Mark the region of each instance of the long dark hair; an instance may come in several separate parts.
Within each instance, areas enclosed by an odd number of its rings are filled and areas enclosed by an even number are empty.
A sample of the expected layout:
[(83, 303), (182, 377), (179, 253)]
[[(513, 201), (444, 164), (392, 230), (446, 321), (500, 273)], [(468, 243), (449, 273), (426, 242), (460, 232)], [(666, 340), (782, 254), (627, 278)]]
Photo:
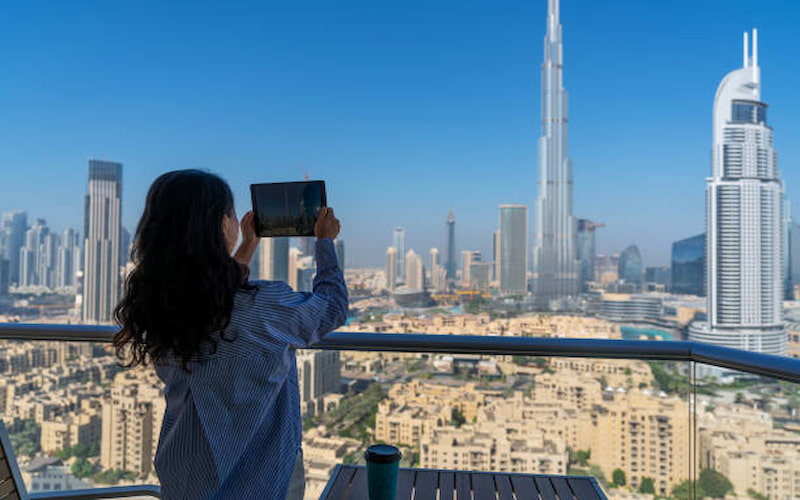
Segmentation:
[(145, 365), (150, 361), (178, 360), (186, 370), (188, 363), (204, 350), (206, 345), (212, 353), (217, 347), (217, 336), (226, 341), (225, 330), (229, 324), (236, 290), (247, 287), (247, 269), (232, 258), (227, 248), (222, 227), (223, 215), (234, 216), (233, 196), (226, 182), (214, 174), (197, 170), (183, 170), (165, 173), (155, 180), (148, 192), (145, 209), (136, 231), (131, 257), (135, 267), (126, 280), (123, 300), (115, 308), (115, 319), (120, 328), (113, 341), (117, 356), (129, 366)]

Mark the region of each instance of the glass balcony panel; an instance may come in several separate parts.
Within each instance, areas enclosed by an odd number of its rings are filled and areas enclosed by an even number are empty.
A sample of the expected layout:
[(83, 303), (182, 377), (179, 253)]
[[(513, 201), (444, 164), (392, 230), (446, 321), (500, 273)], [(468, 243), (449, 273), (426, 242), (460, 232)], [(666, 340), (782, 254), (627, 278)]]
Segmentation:
[(696, 363), (693, 368), (695, 380), (696, 412), (697, 466), (693, 487), (697, 496), (715, 496), (724, 491), (750, 498), (800, 498), (800, 484), (794, 478), (800, 476), (800, 384)]

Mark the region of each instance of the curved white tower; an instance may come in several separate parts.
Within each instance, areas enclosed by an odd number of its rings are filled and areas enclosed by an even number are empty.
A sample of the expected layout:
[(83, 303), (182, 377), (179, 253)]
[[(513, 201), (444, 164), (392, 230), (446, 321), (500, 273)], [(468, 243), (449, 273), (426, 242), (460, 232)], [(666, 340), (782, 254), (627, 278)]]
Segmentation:
[(715, 98), (713, 116), (712, 176), (708, 180), (706, 191), (707, 205), (707, 244), (706, 275), (708, 295), (708, 322), (692, 324), (689, 339), (746, 350), (781, 355), (786, 354), (786, 336), (782, 317), (783, 187), (778, 175), (772, 130), (767, 124), (767, 105), (761, 101), (760, 71), (757, 50), (757, 31), (753, 30), (752, 57), (748, 42), (748, 33), (744, 34), (744, 66), (726, 75), (719, 86)]
[(553, 302), (577, 295), (580, 291), (579, 264), (577, 257), (577, 223), (572, 213), (573, 195), (572, 163), (567, 154), (567, 94), (563, 86), (563, 55), (562, 30), (559, 20), (559, 0), (549, 0), (547, 33), (544, 42), (544, 61), (542, 67), (542, 135), (539, 141), (539, 188), (536, 209), (536, 235), (533, 253), (534, 275), (534, 291), (539, 307), (548, 308), (553, 307)]

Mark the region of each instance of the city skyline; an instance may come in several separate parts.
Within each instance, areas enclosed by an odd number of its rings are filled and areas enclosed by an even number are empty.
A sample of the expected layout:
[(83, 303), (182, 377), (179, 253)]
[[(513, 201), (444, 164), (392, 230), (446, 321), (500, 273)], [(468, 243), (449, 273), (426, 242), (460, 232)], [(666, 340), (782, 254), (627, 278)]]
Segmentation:
[[(484, 2), (470, 8), (447, 4), (402, 12), (387, 8), (367, 14), (352, 6), (314, 9), (309, 22), (319, 31), (304, 29), (305, 16), (291, 7), (257, 10), (250, 16), (231, 8), (221, 29), (228, 39), (203, 42), (200, 31), (215, 15), (200, 7), (182, 15), (146, 15), (120, 7), (94, 12), (99, 19), (129, 18), (131, 26), (150, 22), (152, 44), (137, 51), (138, 30), (110, 32), (104, 48), (68, 27), (76, 14), (65, 11), (58, 21), (42, 20), (46, 38), (11, 55), (7, 69), (15, 77), (1, 83), (13, 126), (0, 127), (5, 146), (0, 154), (5, 190), (0, 211), (27, 210), (32, 218), (46, 218), (56, 232), (80, 224), (81, 170), (87, 156), (115, 158), (126, 163), (123, 226), (135, 228), (147, 187), (158, 174), (171, 168), (208, 167), (227, 177), (236, 193), (240, 214), (249, 206), (247, 187), (250, 182), (298, 179), (305, 173), (328, 180), (331, 202), (343, 220), (343, 237), (350, 241), (349, 258), (355, 266), (382, 266), (386, 229), (401, 225), (409, 230), (408, 248), (444, 247), (440, 220), (451, 206), (459, 216), (458, 245), (490, 254), (495, 206), (504, 203), (527, 203), (534, 219), (530, 188), (535, 172), (540, 55), (547, 2), (517, 3), (499, 10)], [(598, 253), (616, 253), (630, 244), (639, 244), (646, 266), (668, 264), (670, 243), (703, 231), (703, 180), (707, 174), (709, 101), (717, 82), (738, 57), (727, 49), (740, 32), (755, 25), (762, 31), (761, 56), (770, 78), (764, 96), (776, 109), (770, 121), (784, 132), (778, 140), (789, 200), (800, 198), (792, 166), (800, 162), (800, 147), (792, 142), (800, 99), (793, 90), (800, 78), (791, 57), (800, 42), (789, 21), (800, 8), (796, 3), (766, 2), (756, 7), (744, 2), (726, 2), (725, 16), (719, 16), (718, 2), (691, 3), (692, 19), (685, 19), (689, 1), (640, 9), (622, 1), (603, 6), (574, 0), (562, 2), (571, 107), (570, 154), (576, 163), (574, 214), (607, 224), (597, 237)], [(18, 20), (0, 38), (18, 46), (26, 21), (38, 20), (39, 13), (18, 6), (6, 18)], [(206, 78), (203, 53), (224, 54), (235, 49), (240, 56), (221, 62), (224, 77)], [(384, 191), (363, 180), (365, 171), (375, 172), (379, 182), (407, 195), (402, 207), (386, 206)], [(40, 179), (57, 178), (59, 183), (39, 182), (37, 205), (30, 204), (31, 171)], [(111, 59), (125, 65), (125, 77), (100, 69)], [(320, 62), (318, 39), (327, 40), (324, 57), (342, 62), (334, 68)], [(69, 99), (38, 82), (57, 81), (69, 91)], [(271, 79), (272, 69), (289, 65), (288, 77)], [(181, 55), (183, 63), (172, 67), (161, 54)], [(185, 41), (174, 38), (175, 18), (184, 30)], [(663, 74), (681, 74), (681, 82), (665, 82)], [(412, 85), (391, 84), (402, 74)], [(366, 76), (371, 86), (352, 85)], [(409, 29), (419, 36), (407, 45)], [(310, 84), (321, 76), (330, 84)], [(265, 20), (268, 13), (285, 25)]]

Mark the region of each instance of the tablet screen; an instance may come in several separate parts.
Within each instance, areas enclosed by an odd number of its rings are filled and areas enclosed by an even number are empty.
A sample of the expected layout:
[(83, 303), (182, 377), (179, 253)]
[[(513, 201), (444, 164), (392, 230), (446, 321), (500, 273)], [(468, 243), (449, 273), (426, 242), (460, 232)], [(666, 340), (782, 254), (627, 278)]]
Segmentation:
[(297, 182), (256, 184), (251, 185), (251, 193), (255, 218), (256, 232), (259, 237), (275, 237), (314, 236), (314, 226), (321, 208), (327, 205), (324, 181), (305, 181)]

